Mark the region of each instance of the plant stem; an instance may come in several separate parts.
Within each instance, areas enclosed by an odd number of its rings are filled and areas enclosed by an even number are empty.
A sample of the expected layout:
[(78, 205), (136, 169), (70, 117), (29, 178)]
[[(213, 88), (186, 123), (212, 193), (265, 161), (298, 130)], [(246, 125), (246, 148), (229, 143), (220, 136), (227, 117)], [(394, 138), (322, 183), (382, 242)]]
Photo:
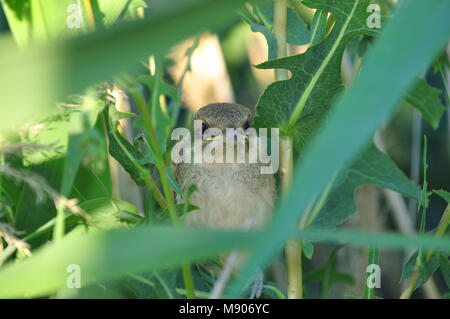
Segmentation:
[[(441, 238), (444, 234), (450, 222), (450, 204), (448, 204), (441, 219), (434, 236), (436, 238)], [(410, 279), (406, 288), (402, 294), (401, 293), (400, 299), (409, 299), (415, 289), (417, 283), (420, 277), (420, 271), (416, 268), (413, 274)], [(431, 258), (434, 252), (433, 250), (430, 250), (425, 253), (425, 257), (427, 261)]]
[[(287, 20), (287, 0), (274, 0), (274, 17), (273, 32), (276, 38), (277, 42), (277, 58), (281, 58), (286, 56), (287, 48), (286, 36)], [(276, 81), (284, 80), (288, 80), (288, 70), (284, 69), (275, 69), (275, 77)]]
[[(301, 253), (302, 249), (300, 240), (290, 240), (286, 242), (285, 253), (287, 272), (287, 295), (288, 299), (301, 299), (303, 294), (302, 289), (302, 274)], [(283, 199), (288, 194), (291, 185), (293, 174), (293, 140), (291, 136), (285, 136), (280, 138), (280, 179), (282, 195)]]
[[(131, 92), (135, 98), (138, 106), (143, 117), (146, 128), (148, 132), (150, 145), (155, 155), (157, 168), (159, 173), (164, 196), (165, 196), (170, 217), (173, 226), (179, 226), (180, 224), (173, 196), (168, 179), (167, 172), (164, 163), (163, 155), (159, 147), (157, 137), (151, 120), (150, 113), (143, 100), (140, 94), (133, 90)], [(193, 281), (189, 263), (182, 264), (182, 271), (188, 299), (193, 299), (195, 296)], [(158, 95), (158, 91), (154, 89), (152, 93)]]
[[(291, 240), (286, 243), (285, 249), (285, 253), (287, 272), (287, 297), (290, 299), (297, 299), (302, 298), (302, 281), (301, 248), (301, 241), (297, 240)], [(293, 175), (293, 140), (292, 136), (283, 136), (280, 140), (280, 179), (282, 195), (284, 198), (290, 190)], [(281, 58), (286, 56), (287, 48), (286, 36), (287, 20), (287, 0), (275, 0), (274, 5), (274, 17), (273, 32), (277, 40), (277, 57)], [(275, 69), (275, 81), (288, 80), (288, 71), (284, 69)]]

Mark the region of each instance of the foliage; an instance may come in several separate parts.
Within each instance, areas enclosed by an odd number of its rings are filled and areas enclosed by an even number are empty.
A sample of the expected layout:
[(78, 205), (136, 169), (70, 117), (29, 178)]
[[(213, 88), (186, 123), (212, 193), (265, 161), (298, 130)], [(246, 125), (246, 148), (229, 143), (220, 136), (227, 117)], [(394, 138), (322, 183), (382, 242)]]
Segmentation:
[[(67, 8), (76, 3), (70, 0), (46, 2), (44, 11), (40, 0), (17, 1), (0, 0), (12, 34), (0, 38), (0, 88), (3, 108), (0, 112), (1, 143), (0, 152), (0, 248), (7, 244), (0, 254), (0, 297), (99, 297), (165, 298), (208, 297), (216, 279), (213, 267), (222, 266), (215, 258), (236, 248), (250, 249), (254, 252), (246, 266), (228, 287), (225, 296), (242, 297), (248, 293), (248, 281), (257, 269), (266, 267), (288, 238), (300, 238), (303, 242), (303, 253), (309, 259), (313, 258), (316, 242), (346, 243), (353, 246), (370, 247), (368, 264), (379, 264), (379, 249), (419, 249), (404, 266), (402, 279), (410, 278), (416, 270), (420, 274), (414, 288), (421, 287), (439, 268), (448, 287), (450, 277), (447, 209), (437, 230), (425, 233), (425, 216), (429, 201), (426, 174), (426, 143), (424, 151), (424, 180), (422, 190), (409, 179), (389, 156), (372, 143), (374, 133), (403, 100), (416, 109), (437, 130), (445, 108), (439, 98), (440, 92), (418, 76), (441, 52), (450, 35), (449, 4), (447, 0), (435, 0), (431, 3), (411, 0), (389, 12), (390, 19), (382, 18), (382, 29), (368, 27), (370, 0), (304, 0), (300, 5), (316, 9), (313, 20), (305, 22), (293, 0), (287, 10), (286, 41), (293, 45), (309, 45), (304, 53), (277, 59), (272, 1), (257, 1), (244, 7), (241, 0), (220, 1), (204, 0), (155, 2), (139, 0), (106, 1), (102, 0), (82, 1), (80, 28), (67, 28)], [(170, 131), (180, 123), (182, 82), (191, 65), (188, 61), (181, 83), (169, 84), (165, 72), (167, 65), (164, 56), (177, 42), (206, 30), (216, 31), (235, 22), (236, 9), (254, 32), (261, 32), (267, 41), (269, 60), (255, 67), (259, 69), (288, 69), (292, 75), (288, 80), (274, 82), (267, 87), (257, 102), (253, 125), (258, 128), (280, 128), (281, 135), (294, 138), (295, 172), (291, 190), (285, 199), (279, 201), (273, 224), (266, 230), (255, 232), (184, 229), (180, 215), (199, 208), (187, 202), (192, 189), (184, 194), (172, 175), (170, 164)], [(393, 190), (421, 203), (422, 219), (419, 235), (369, 234), (344, 230), (341, 224), (357, 212), (353, 193), (363, 183)], [(145, 213), (129, 202), (115, 198), (109, 162), (112, 156), (138, 186), (146, 187)], [(332, 252), (323, 268), (313, 270), (304, 276), (304, 285), (316, 281), (321, 283), (320, 297), (325, 298), (334, 283), (355, 284), (352, 275), (335, 270), (336, 256), (343, 245), (339, 245)], [(346, 89), (342, 79), (342, 60), (351, 43), (356, 45), (352, 53), (361, 63)], [(139, 110), (137, 114), (117, 111), (111, 93), (115, 85), (123, 87)], [(66, 288), (67, 266), (78, 264), (82, 270), (82, 289), (74, 295)], [(265, 298), (285, 298), (285, 293), (275, 282), (266, 282), (262, 291)], [(130, 141), (119, 127), (122, 119), (132, 119), (138, 134)], [(374, 289), (366, 287), (363, 298), (377, 298)], [(444, 190), (433, 190), (448, 203), (450, 195)], [(175, 205), (174, 195), (185, 197), (187, 203)], [(139, 66), (143, 59), (154, 62), (155, 68)], [(198, 41), (185, 54), (190, 60)], [(305, 220), (303, 229), (299, 232), (296, 225)], [(29, 246), (33, 256), (25, 257)], [(107, 292), (99, 292), (100, 284)]]

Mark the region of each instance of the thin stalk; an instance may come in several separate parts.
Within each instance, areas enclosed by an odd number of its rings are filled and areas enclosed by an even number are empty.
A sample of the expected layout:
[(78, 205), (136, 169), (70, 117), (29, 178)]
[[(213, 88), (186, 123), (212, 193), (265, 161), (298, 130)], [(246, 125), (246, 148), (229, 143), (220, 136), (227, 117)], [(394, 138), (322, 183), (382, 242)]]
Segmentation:
[[(436, 231), (434, 235), (435, 238), (441, 238), (444, 234), (450, 222), (450, 204), (448, 204), (441, 219)], [(408, 282), (407, 286), (403, 293), (401, 294), (400, 299), (409, 299), (413, 292), (420, 277), (420, 271), (416, 268), (413, 274)], [(433, 250), (429, 250), (424, 254), (426, 259), (428, 262), (431, 258), (434, 252)]]
[[(275, 0), (274, 7), (274, 17), (273, 32), (277, 40), (277, 57), (281, 58), (286, 56), (287, 48), (286, 36), (287, 22), (287, 0)], [(288, 70), (284, 69), (275, 69), (275, 77), (276, 81), (284, 80), (288, 80)]]
[[(140, 94), (138, 94), (133, 88), (129, 91), (134, 97), (137, 103), (139, 109), (143, 117), (146, 129), (147, 129), (150, 141), (150, 145), (154, 152), (156, 160), (156, 166), (159, 173), (164, 196), (165, 196), (170, 218), (173, 226), (179, 226), (180, 224), (176, 209), (172, 191), (171, 191), (166, 169), (165, 168), (163, 156), (159, 147), (156, 134), (151, 120), (150, 113), (143, 100)], [(182, 264), (182, 271), (188, 299), (195, 299), (194, 286), (190, 266), (187, 262), (186, 264)], [(159, 93), (154, 91), (152, 94), (156, 95)]]
[(57, 207), (57, 210), (56, 221), (53, 233), (53, 241), (55, 242), (63, 238), (64, 237), (65, 229), (65, 213), (64, 206), (60, 204), (60, 207)]
[[(302, 275), (301, 252), (301, 241), (297, 240), (290, 240), (286, 242), (285, 253), (287, 272), (287, 297), (290, 299), (301, 299), (303, 294), (302, 287)], [(282, 195), (284, 198), (289, 191), (293, 176), (293, 140), (292, 136), (283, 136), (280, 140), (280, 179)], [(280, 58), (287, 56), (286, 27), (287, 29), (287, 0), (275, 0), (274, 5), (274, 19), (273, 32), (277, 40), (277, 57)], [(275, 77), (276, 81), (288, 80), (288, 71), (284, 69), (275, 69)]]

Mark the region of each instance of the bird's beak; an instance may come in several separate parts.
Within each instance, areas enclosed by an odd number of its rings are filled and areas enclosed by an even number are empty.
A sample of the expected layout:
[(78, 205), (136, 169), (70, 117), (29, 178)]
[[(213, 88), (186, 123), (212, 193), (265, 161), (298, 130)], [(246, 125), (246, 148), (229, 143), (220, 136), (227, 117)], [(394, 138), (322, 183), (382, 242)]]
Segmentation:
[[(225, 141), (229, 139), (233, 139), (235, 143), (236, 142), (237, 142), (238, 137), (237, 135), (233, 133), (234, 134), (225, 134), (225, 137), (220, 135), (221, 136), (216, 136), (204, 139), (207, 141), (211, 141), (218, 140)], [(244, 139), (248, 139), (249, 137), (246, 135), (241, 135)]]

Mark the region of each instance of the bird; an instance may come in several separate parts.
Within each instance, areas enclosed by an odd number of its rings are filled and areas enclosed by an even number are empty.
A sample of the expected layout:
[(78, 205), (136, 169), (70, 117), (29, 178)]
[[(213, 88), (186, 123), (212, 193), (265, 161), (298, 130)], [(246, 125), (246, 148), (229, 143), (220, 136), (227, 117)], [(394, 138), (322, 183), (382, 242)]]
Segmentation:
[[(227, 163), (224, 159), (223, 163), (217, 162), (208, 163), (204, 162), (198, 163), (177, 163), (174, 168), (174, 177), (185, 194), (190, 185), (195, 185), (195, 190), (190, 194), (189, 202), (199, 208), (182, 216), (187, 227), (197, 227), (222, 230), (240, 230), (261, 229), (267, 227), (271, 221), (277, 196), (275, 179), (272, 174), (261, 174), (261, 163)], [(213, 103), (203, 107), (194, 114), (194, 120), (202, 120), (202, 133), (211, 128), (218, 129), (225, 137), (227, 128), (241, 129), (246, 130), (251, 122), (251, 111), (245, 106), (233, 103)], [(202, 147), (204, 150), (213, 139), (204, 138), (203, 134), (202, 141)], [(175, 194), (176, 203), (185, 201), (179, 194)], [(245, 158), (248, 159), (248, 146), (245, 150), (246, 154)], [(241, 262), (246, 254), (241, 254)]]
[[(233, 230), (258, 229), (266, 227), (271, 220), (276, 199), (275, 177), (271, 174), (261, 174), (261, 163), (227, 163), (222, 163), (180, 163), (175, 165), (174, 176), (183, 191), (186, 191), (189, 185), (196, 185), (196, 190), (190, 195), (189, 202), (201, 208), (190, 212), (185, 217), (186, 226), (208, 228), (212, 229)], [(194, 114), (194, 120), (201, 120), (203, 131), (212, 128), (218, 129), (225, 135), (226, 128), (247, 129), (251, 120), (251, 111), (243, 105), (232, 103), (213, 103), (203, 107)], [(212, 141), (208, 139), (203, 139), (203, 149)], [(176, 200), (178, 204), (183, 201), (180, 195), (176, 193)], [(248, 148), (246, 148), (246, 160), (248, 157)]]

